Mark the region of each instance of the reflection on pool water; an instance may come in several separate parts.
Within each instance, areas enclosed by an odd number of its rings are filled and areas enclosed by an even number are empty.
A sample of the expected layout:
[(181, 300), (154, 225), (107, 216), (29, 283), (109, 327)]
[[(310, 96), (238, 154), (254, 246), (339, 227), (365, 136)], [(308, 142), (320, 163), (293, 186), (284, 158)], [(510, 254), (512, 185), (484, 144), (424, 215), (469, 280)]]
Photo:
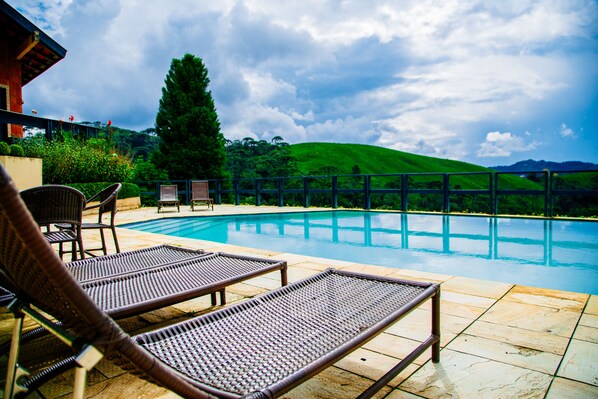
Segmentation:
[(598, 294), (598, 222), (485, 217), (471, 216), (407, 214), (379, 212), (342, 211), (176, 218), (162, 219), (125, 225), (121, 227), (174, 236), (199, 239), (244, 246), (354, 262), (499, 281), (548, 288)]

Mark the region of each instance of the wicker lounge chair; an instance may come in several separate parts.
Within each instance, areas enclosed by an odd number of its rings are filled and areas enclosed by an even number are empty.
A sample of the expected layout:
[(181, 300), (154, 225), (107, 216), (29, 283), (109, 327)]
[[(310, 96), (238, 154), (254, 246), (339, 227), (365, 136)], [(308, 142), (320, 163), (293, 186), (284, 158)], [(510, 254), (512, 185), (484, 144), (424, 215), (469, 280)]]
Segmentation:
[(178, 198), (178, 189), (177, 185), (160, 185), (160, 198), (158, 201), (158, 207), (157, 212), (159, 213), (162, 208), (166, 206), (176, 206), (179, 213), (180, 211), (180, 202)]
[(190, 202), (191, 204), (191, 210), (194, 211), (194, 207), (199, 204), (203, 204), (207, 205), (208, 209), (210, 208), (214, 209), (213, 204), (213, 200), (209, 196), (209, 185), (208, 181), (191, 181), (191, 191), (192, 197)]
[[(8, 307), (16, 315), (8, 367), (5, 397), (12, 397), (21, 389), (31, 388), (18, 364), (19, 344), (25, 314), (40, 323), (75, 350), (76, 355), (53, 368), (42, 379), (71, 367), (75, 369), (74, 398), (83, 398), (87, 372), (104, 356), (121, 367), (188, 398), (227, 397), (269, 398), (281, 395), (351, 352), (428, 299), (432, 297), (432, 333), (425, 341), (364, 393), (362, 397), (370, 397), (417, 357), (431, 347), (433, 361), (439, 361), (439, 288), (437, 284), (412, 282), (330, 270), (258, 297), (155, 332), (129, 337), (89, 296), (45, 240), (21, 200), (13, 183), (0, 166), (0, 234), (3, 244), (0, 254), (0, 276), (11, 285), (16, 298)], [(51, 322), (35, 309), (43, 311), (63, 323), (67, 330)]]
[[(61, 259), (63, 255), (63, 244), (70, 242), (72, 247), (72, 260), (77, 260), (77, 244), (82, 259), (85, 257), (81, 230), (82, 216), (82, 212), (85, 205), (85, 197), (81, 192), (71, 187), (60, 185), (44, 185), (21, 191), (21, 196), (27, 207), (40, 228), (45, 229), (43, 233), (47, 240), (52, 244), (59, 244), (59, 252)], [(56, 223), (64, 227), (60, 229), (55, 228)]]

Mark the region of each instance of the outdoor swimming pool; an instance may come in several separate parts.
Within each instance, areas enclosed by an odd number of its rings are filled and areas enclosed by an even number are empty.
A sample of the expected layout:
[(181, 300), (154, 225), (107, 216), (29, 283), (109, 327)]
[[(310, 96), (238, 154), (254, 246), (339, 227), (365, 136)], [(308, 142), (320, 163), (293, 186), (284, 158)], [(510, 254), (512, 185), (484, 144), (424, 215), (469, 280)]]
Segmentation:
[(555, 289), (598, 294), (598, 222), (503, 218), (468, 216), (411, 214), (353, 211), (331, 211), (229, 216), (168, 218), (118, 226), (149, 232), (271, 250), (354, 262), (499, 281)]

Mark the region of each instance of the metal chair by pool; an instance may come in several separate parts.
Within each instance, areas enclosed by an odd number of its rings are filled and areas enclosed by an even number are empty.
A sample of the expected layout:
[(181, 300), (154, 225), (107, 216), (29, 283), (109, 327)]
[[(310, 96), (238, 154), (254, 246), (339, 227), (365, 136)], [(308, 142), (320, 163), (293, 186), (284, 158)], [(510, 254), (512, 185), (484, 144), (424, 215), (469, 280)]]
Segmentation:
[[(433, 361), (439, 361), (439, 292), (439, 285), (371, 276), (330, 269), (301, 281), (226, 308), (153, 332), (130, 337), (91, 298), (52, 249), (39, 230), (20, 198), (14, 184), (0, 166), (0, 235), (4, 241), (0, 255), (1, 279), (9, 281), (16, 298), (8, 307), (16, 315), (9, 361), (5, 397), (12, 397), (20, 390), (30, 387), (18, 365), (20, 339), (24, 316), (28, 316), (49, 330), (75, 351), (76, 355), (53, 368), (58, 371), (75, 368), (74, 398), (83, 398), (87, 372), (104, 356), (117, 365), (188, 398), (227, 397), (267, 398), (281, 395), (359, 347), (428, 299), (432, 298), (432, 334), (410, 354), (363, 393), (363, 397), (371, 397), (417, 357), (431, 347)], [(66, 328), (58, 326), (36, 310), (40, 310), (61, 322)]]
[[(112, 233), (117, 254), (120, 250), (116, 233), (115, 222), (115, 216), (117, 212), (117, 196), (123, 184), (117, 183), (105, 188), (87, 200), (84, 211), (98, 209), (98, 219), (97, 223), (85, 222), (81, 225), (82, 230), (94, 230), (96, 229), (100, 231), (101, 244), (101, 248), (86, 248), (86, 253), (93, 256), (92, 251), (102, 251), (105, 256), (107, 253), (107, 248), (104, 233), (104, 229), (110, 229)], [(104, 214), (109, 212), (110, 218), (109, 223), (104, 223)]]
[(214, 208), (213, 203), (213, 199), (209, 197), (209, 185), (208, 181), (191, 181), (191, 201), (190, 199), (191, 206), (191, 210), (194, 211), (195, 204), (205, 204), (209, 209), (211, 205), (212, 211)]
[(159, 213), (162, 208), (166, 206), (176, 206), (179, 213), (180, 211), (180, 202), (178, 198), (178, 190), (177, 185), (160, 185), (160, 198), (158, 201), (157, 212)]

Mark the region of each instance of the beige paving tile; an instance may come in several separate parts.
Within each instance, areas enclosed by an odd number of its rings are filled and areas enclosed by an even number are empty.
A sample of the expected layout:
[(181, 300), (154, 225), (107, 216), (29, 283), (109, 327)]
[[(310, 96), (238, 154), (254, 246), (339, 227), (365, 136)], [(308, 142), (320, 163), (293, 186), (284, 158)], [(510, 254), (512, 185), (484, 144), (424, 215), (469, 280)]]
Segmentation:
[(421, 399), (421, 396), (417, 396), (407, 392), (398, 389), (394, 389), (386, 398), (387, 399)]
[(238, 283), (227, 287), (227, 293), (237, 294), (238, 296), (251, 297), (268, 291), (267, 289), (244, 283)]
[(587, 314), (583, 314), (579, 322), (580, 325), (589, 327), (598, 328), (598, 315)]
[(522, 303), (552, 307), (557, 309), (573, 311), (577, 312), (583, 309), (590, 295), (571, 292), (550, 289), (522, 286), (516, 286), (505, 295), (504, 300)]
[(441, 358), (439, 363), (428, 362), (398, 387), (401, 389), (426, 398), (475, 398), (479, 399), (514, 398), (543, 398), (551, 381), (551, 377), (546, 374), (471, 355), (444, 349), (441, 353)]
[(553, 375), (556, 371), (562, 357), (552, 353), (544, 352), (529, 348), (514, 345), (507, 343), (470, 335), (462, 334), (452, 341), (446, 348), (457, 351), (470, 354), (489, 359)]
[[(62, 397), (66, 395), (70, 396), (73, 390), (74, 374), (74, 370), (70, 370), (54, 378), (39, 388), (40, 393), (47, 399), (52, 399)], [(87, 373), (87, 390), (92, 385), (100, 383), (107, 384), (114, 380), (119, 378), (119, 377), (108, 379), (96, 369), (93, 369)], [(130, 374), (123, 374), (123, 376), (127, 376)], [(90, 393), (86, 390), (87, 396)]]
[(254, 286), (260, 288), (271, 290), (281, 287), (280, 278), (276, 279), (270, 278), (263, 276), (259, 276), (245, 281), (245, 284)]
[(124, 374), (117, 377), (88, 386), (86, 390), (86, 397), (91, 398), (129, 399), (133, 398), (140, 399), (173, 399), (181, 397), (163, 388), (140, 379), (130, 374)]
[[(276, 256), (282, 259), (286, 260), (289, 266), (306, 262), (318, 264), (317, 258), (307, 256), (293, 253), (289, 253), (285, 252), (286, 253), (281, 253)], [(331, 266), (325, 263), (321, 263), (320, 266), (326, 268)]]
[(598, 398), (598, 387), (595, 386), (557, 377), (554, 380), (545, 399), (571, 399)]
[(108, 378), (112, 378), (126, 373), (125, 371), (108, 360), (104, 358), (96, 365), (96, 369), (103, 375)]
[(535, 349), (539, 351), (547, 352), (563, 356), (569, 342), (568, 338), (544, 332), (518, 328), (509, 326), (486, 322), (478, 320), (468, 327), (465, 331), (468, 335), (472, 335), (507, 343), (512, 345)]
[(393, 269), (386, 267), (370, 265), (358, 264), (353, 264), (342, 266), (341, 270), (349, 271), (351, 272), (368, 274), (382, 276), (387, 276), (393, 273)]
[[(372, 384), (373, 381), (334, 367), (329, 367), (315, 377), (313, 377), (297, 387), (283, 395), (282, 398), (289, 399), (340, 399), (355, 398)], [(374, 398), (380, 399), (386, 396), (390, 390), (390, 387), (385, 387), (375, 395)]]
[[(305, 261), (303, 262), (298, 262), (293, 264), (293, 266), (296, 266), (302, 268), (314, 270), (318, 271), (322, 271), (325, 270), (331, 266), (327, 265), (310, 261)], [(288, 259), (287, 262), (288, 264)]]
[[(211, 297), (209, 294), (203, 296), (186, 301), (174, 304), (172, 307), (185, 313), (194, 313), (209, 309), (212, 310), (216, 308), (211, 305)], [(227, 291), (226, 294), (227, 298), (227, 302), (234, 301), (235, 297), (239, 297), (238, 296)], [(217, 301), (217, 305), (221, 304), (220, 303), (220, 295), (218, 292), (216, 295)]]
[[(363, 348), (399, 359), (403, 359), (417, 347), (422, 342), (386, 333), (382, 333), (364, 345)], [(416, 359), (413, 363), (417, 365), (422, 365), (427, 360), (431, 358), (431, 350), (428, 350)]]
[(592, 295), (589, 299), (584, 312), (589, 314), (598, 315), (598, 296), (596, 295)]
[(576, 312), (566, 311), (561, 311), (555, 308), (504, 301), (499, 301), (479, 319), (483, 321), (525, 329), (547, 332), (566, 337), (571, 336), (579, 318), (580, 314)]
[[(335, 364), (335, 366), (361, 376), (366, 377), (372, 380), (377, 380), (396, 365), (401, 360), (396, 358), (380, 353), (365, 349), (359, 348)], [(417, 369), (417, 365), (411, 364), (389, 383), (390, 386), (395, 387), (403, 381)]]
[[(423, 310), (418, 308), (413, 311), (401, 320), (390, 327), (385, 332), (418, 341), (424, 341), (430, 334), (431, 328), (431, 312), (427, 310)], [(441, 328), (441, 346), (445, 345), (451, 340), (468, 327), (474, 321), (470, 319), (451, 315), (441, 314), (441, 318), (440, 322)]]
[(415, 270), (403, 269), (398, 269), (389, 276), (391, 277), (408, 280), (422, 281), (438, 283), (441, 283), (453, 277), (449, 275), (433, 273)]
[(507, 293), (513, 286), (512, 284), (483, 280), (461, 277), (454, 277), (442, 283), (442, 290), (445, 291), (456, 292), (489, 298), (498, 299)]
[(441, 294), (441, 298), (443, 301), (462, 304), (486, 309), (492, 306), (496, 301), (495, 299), (479, 296), (448, 291), (443, 291)]
[(557, 374), (558, 376), (567, 378), (598, 386), (598, 357), (598, 344), (585, 341), (582, 341), (573, 339), (569, 345)]
[(452, 292), (441, 292), (441, 313), (472, 319), (476, 319), (480, 316), (491, 306), (495, 303), (495, 300), (487, 298)]
[[(297, 266), (290, 267), (287, 272), (288, 278), (289, 283), (301, 280), (308, 277), (312, 276), (320, 272), (319, 270), (310, 269)], [(281, 274), (277, 271), (278, 275)]]
[(578, 325), (572, 339), (574, 339), (591, 342), (598, 344), (598, 328), (589, 327), (581, 325)]

